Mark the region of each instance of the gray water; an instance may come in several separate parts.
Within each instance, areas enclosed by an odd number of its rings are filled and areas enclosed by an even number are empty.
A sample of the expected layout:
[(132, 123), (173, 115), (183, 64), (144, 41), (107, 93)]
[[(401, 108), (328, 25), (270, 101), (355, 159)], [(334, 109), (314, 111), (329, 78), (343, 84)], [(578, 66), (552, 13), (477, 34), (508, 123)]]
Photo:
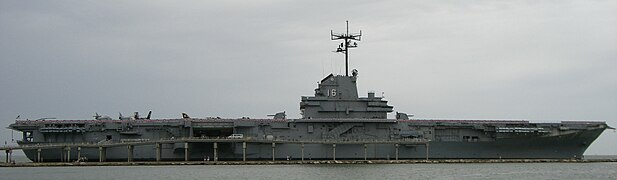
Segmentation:
[(340, 164), (318, 165), (207, 165), (185, 166), (106, 166), (74, 167), (18, 167), (0, 168), (0, 179), (125, 179), (248, 179), (617, 179), (617, 163), (498, 163), (494, 164), (486, 163), (479, 164)]

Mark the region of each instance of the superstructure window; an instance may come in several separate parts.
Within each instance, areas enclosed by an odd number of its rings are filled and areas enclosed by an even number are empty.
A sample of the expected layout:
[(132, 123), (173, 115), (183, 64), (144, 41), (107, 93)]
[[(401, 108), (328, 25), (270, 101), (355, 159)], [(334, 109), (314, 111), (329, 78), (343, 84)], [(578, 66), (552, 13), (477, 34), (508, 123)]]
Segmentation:
[(32, 142), (33, 138), (33, 133), (30, 131), (24, 131), (23, 134), (24, 137), (23, 138), (24, 141), (28, 142)]

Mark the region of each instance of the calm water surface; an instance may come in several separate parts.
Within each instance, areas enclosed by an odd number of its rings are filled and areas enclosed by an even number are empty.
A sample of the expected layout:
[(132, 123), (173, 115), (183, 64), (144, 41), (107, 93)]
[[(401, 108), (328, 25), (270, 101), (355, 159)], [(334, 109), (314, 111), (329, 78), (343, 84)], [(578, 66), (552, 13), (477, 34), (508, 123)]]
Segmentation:
[(193, 166), (127, 166), (75, 167), (34, 167), (0, 168), (0, 179), (131, 179), (265, 179), (617, 179), (617, 163), (500, 163), (496, 164), (343, 164), (321, 165), (211, 165), (205, 166), (201, 165)]

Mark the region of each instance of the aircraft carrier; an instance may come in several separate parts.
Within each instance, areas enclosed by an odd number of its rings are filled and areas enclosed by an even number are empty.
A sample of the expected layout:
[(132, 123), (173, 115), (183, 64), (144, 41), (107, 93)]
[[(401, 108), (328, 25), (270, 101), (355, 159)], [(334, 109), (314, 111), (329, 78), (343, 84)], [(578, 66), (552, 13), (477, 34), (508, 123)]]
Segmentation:
[[(348, 50), (357, 47), (356, 41), (361, 41), (361, 32), (350, 34), (348, 28), (346, 33), (338, 34), (331, 32), (331, 39), (343, 41), (335, 51), (345, 54), (346, 75), (329, 74), (319, 82), (313, 96), (302, 96), (300, 101), (301, 119), (287, 119), (285, 112), (277, 113), (269, 119), (254, 119), (246, 117), (234, 119), (222, 118), (194, 118), (185, 113), (177, 119), (151, 119), (151, 111), (145, 118), (136, 113), (131, 117), (120, 116), (118, 120), (105, 116), (96, 115), (94, 120), (56, 120), (48, 119), (30, 120), (18, 119), (8, 128), (22, 132), (22, 138), (16, 142), (30, 160), (37, 162), (82, 161), (170, 161), (232, 160), (347, 159), (353, 160), (370, 159), (532, 159), (579, 159), (596, 138), (606, 129), (611, 127), (601, 121), (563, 121), (559, 123), (534, 123), (523, 120), (460, 120), (418, 119), (404, 113), (395, 112), (385, 99), (370, 92), (365, 96), (360, 96), (357, 91), (358, 71), (348, 69)], [(395, 113), (396, 119), (387, 119), (387, 113)]]

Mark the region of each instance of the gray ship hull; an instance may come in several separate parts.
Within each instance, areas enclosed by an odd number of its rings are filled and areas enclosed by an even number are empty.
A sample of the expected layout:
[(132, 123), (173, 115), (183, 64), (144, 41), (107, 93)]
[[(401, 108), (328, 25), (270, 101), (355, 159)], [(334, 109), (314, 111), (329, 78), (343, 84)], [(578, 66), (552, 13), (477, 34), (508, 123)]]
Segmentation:
[[(490, 142), (429, 142), (428, 159), (532, 159), (536, 158), (547, 159), (558, 159), (581, 158), (590, 144), (602, 133), (604, 129), (595, 129), (557, 136), (517, 138), (505, 138)], [(304, 144), (304, 148), (299, 144), (277, 144), (274, 151), (276, 160), (300, 160), (303, 156), (305, 160), (357, 159), (364, 159), (366, 154), (366, 159), (396, 159), (422, 159), (427, 158), (427, 149), (425, 145), (398, 145), (398, 151), (395, 144), (366, 144), (366, 150), (364, 144), (338, 144), (333, 148), (332, 144)], [(77, 160), (78, 156), (86, 158), (90, 161), (99, 161), (99, 152), (98, 148), (73, 148), (68, 153), (66, 149), (43, 149), (40, 154), (43, 162), (57, 162), (66, 160), (68, 154), (71, 160)], [(268, 143), (247, 143), (246, 150), (246, 160), (272, 160), (272, 145)], [(189, 161), (214, 160), (214, 150), (213, 143), (189, 143)], [(242, 160), (242, 143), (218, 143), (217, 152), (218, 160)], [(161, 161), (180, 161), (185, 160), (185, 151), (183, 143), (163, 144), (161, 150)], [(155, 145), (140, 145), (133, 148), (133, 161), (156, 161)], [(106, 151), (106, 161), (127, 161), (129, 154), (128, 147), (109, 147)], [(29, 159), (36, 161), (38, 157), (38, 149), (26, 149), (25, 153)]]

